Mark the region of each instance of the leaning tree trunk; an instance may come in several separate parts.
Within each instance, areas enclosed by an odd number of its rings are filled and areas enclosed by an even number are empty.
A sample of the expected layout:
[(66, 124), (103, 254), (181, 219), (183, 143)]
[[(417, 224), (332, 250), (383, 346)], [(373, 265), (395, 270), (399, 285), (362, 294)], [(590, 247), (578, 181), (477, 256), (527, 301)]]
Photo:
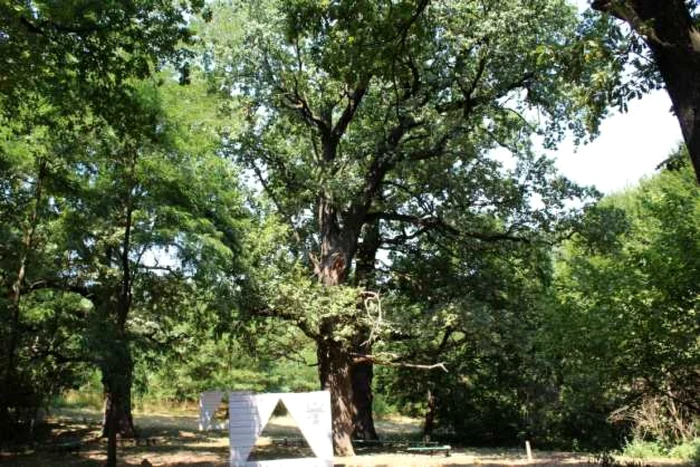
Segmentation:
[(671, 50), (661, 46), (654, 46), (652, 50), (672, 102), (674, 111), (679, 121), (682, 133), (688, 149), (698, 182), (700, 182), (700, 49), (687, 51)]

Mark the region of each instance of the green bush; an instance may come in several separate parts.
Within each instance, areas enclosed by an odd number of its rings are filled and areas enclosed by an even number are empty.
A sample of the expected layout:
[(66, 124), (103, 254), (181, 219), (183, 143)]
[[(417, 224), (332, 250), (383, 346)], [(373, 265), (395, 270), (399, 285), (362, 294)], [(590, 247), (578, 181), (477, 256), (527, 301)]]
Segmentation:
[(673, 458), (681, 459), (687, 461), (694, 461), (695, 465), (700, 465), (700, 437), (693, 440), (676, 446), (669, 450), (669, 456)]
[(659, 457), (667, 457), (667, 452), (659, 442), (646, 441), (635, 439), (628, 442), (623, 449), (623, 455), (629, 457), (644, 459)]
[(373, 401), (373, 410), (375, 417), (380, 418), (389, 415), (397, 414), (398, 412), (397, 408), (387, 400), (387, 399), (383, 394), (375, 393)]
[(57, 396), (53, 399), (52, 404), (55, 407), (86, 408), (87, 409), (101, 410), (103, 405), (103, 390), (99, 370), (93, 370), (90, 374), (85, 377), (86, 382), (77, 389), (70, 389)]

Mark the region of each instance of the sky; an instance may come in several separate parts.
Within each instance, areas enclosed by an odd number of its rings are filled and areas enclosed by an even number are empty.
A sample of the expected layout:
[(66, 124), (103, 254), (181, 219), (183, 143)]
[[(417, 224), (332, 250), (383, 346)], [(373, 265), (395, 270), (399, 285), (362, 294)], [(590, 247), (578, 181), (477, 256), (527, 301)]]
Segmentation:
[(594, 185), (602, 192), (608, 194), (633, 185), (641, 178), (653, 174), (657, 166), (666, 159), (682, 140), (679, 124), (675, 117), (670, 113), (671, 103), (665, 89), (646, 94), (642, 99), (630, 102), (628, 112), (624, 113), (615, 112), (602, 123), (599, 137), (589, 144), (575, 147), (571, 138), (564, 141), (555, 152), (549, 154), (555, 159), (558, 168), (565, 176), (582, 185)]
[[(642, 177), (652, 175), (658, 165), (675, 149), (682, 140), (679, 124), (670, 111), (671, 101), (664, 89), (644, 95), (642, 99), (630, 102), (627, 113), (615, 112), (602, 123), (599, 137), (591, 143), (575, 148), (571, 139), (563, 142), (556, 152), (549, 153), (556, 161), (557, 166), (563, 174), (574, 181), (584, 185), (594, 185), (602, 192), (608, 194), (636, 184)], [(589, 0), (573, 0), (580, 13), (589, 7)]]

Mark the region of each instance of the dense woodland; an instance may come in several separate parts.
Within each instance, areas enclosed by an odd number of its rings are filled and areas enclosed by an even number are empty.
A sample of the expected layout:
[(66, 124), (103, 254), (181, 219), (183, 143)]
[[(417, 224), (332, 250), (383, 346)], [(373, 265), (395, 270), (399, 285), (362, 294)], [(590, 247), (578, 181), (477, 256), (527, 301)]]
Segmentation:
[[(116, 437), (139, 436), (131, 412), (136, 400), (195, 401), (201, 390), (217, 388), (275, 391), (328, 389), (332, 396), (335, 453), (352, 455), (352, 438), (376, 439), (373, 415), (391, 410), (424, 419), (424, 434), (470, 444), (509, 445), (528, 439), (550, 447), (597, 449), (620, 447), (626, 440), (653, 441), (667, 448), (700, 438), (700, 221), (698, 84), (700, 77), (695, 1), (596, 1), (582, 17), (565, 0), (291, 0), (209, 2), (31, 0), (0, 3), (0, 439), (25, 437), (38, 411), (72, 388), (102, 394), (110, 465), (116, 463)], [(668, 89), (686, 142), (663, 161), (655, 175), (620, 193), (607, 196), (563, 178), (544, 154), (568, 136), (582, 143), (595, 137), (602, 118), (656, 88)]]

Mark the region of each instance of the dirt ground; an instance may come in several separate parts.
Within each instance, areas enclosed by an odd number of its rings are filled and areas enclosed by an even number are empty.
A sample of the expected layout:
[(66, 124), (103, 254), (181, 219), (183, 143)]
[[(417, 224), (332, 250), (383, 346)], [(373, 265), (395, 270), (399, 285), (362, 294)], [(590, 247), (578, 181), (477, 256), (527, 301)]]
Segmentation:
[[(140, 435), (140, 443), (124, 439), (119, 448), (120, 466), (141, 466), (145, 459), (153, 466), (174, 467), (228, 467), (228, 440), (226, 431), (198, 432), (196, 412), (175, 414), (159, 413), (136, 414), (135, 419)], [(43, 441), (33, 446), (18, 447), (11, 452), (0, 452), (0, 464), (31, 467), (50, 466), (83, 467), (104, 465), (106, 446), (105, 441), (99, 438), (100, 416), (99, 412), (84, 410), (60, 410), (47, 419)], [(406, 444), (395, 443), (390, 446), (369, 448), (356, 447), (357, 455), (351, 458), (336, 458), (336, 467), (378, 467), (469, 466), (494, 467), (519, 465), (589, 467), (593, 465), (593, 456), (570, 453), (533, 451), (533, 462), (527, 462), (524, 450), (506, 450), (455, 448), (449, 458), (441, 454), (410, 454), (405, 452)], [(268, 424), (258, 441), (250, 459), (265, 459), (311, 457), (311, 451), (301, 439), (301, 435), (290, 417), (275, 417)], [(420, 428), (414, 420), (403, 418), (392, 418), (376, 423), (380, 435), (386, 439), (416, 439)], [(678, 467), (684, 463), (659, 460), (654, 461), (620, 460), (636, 467), (658, 465)]]

